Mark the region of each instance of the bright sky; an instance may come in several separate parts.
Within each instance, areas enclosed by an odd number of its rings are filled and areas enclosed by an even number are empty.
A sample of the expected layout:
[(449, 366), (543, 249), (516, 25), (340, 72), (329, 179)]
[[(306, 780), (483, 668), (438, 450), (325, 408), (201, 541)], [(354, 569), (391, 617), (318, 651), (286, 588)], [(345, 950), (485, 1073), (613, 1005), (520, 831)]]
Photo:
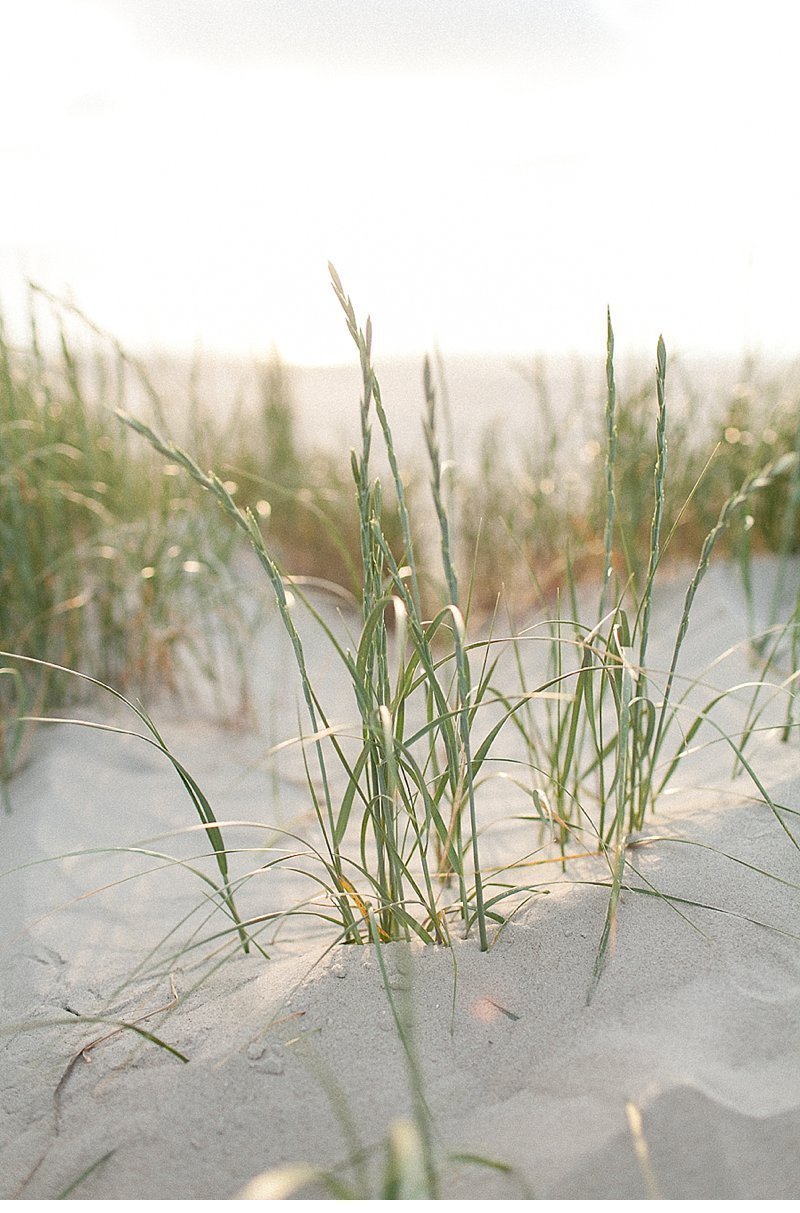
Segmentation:
[(370, 311), (382, 353), (419, 353), (437, 341), (446, 353), (603, 352), (606, 303), (611, 303), (619, 347), (652, 350), (659, 332), (682, 351), (796, 353), (800, 344), (800, 174), (797, 52), (800, 6), (788, 0), (283, 0), (0, 0), (0, 298), (12, 323), (21, 317), (26, 275), (71, 298), (131, 348), (264, 354), (274, 343), (286, 359), (308, 363), (351, 360), (352, 350), (326, 277), (332, 259), (363, 318)]

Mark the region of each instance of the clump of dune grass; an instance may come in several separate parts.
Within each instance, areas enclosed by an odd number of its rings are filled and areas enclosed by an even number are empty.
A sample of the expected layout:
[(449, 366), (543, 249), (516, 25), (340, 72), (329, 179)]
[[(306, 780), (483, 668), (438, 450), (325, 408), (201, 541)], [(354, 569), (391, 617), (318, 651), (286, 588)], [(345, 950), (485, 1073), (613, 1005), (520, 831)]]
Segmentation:
[[(598, 978), (613, 930), (625, 866), (628, 840), (639, 832), (701, 729), (709, 725), (732, 750), (737, 768), (745, 770), (781, 827), (795, 840), (785, 819), (744, 754), (754, 731), (748, 723), (736, 737), (715, 725), (714, 711), (729, 692), (715, 692), (699, 707), (688, 702), (689, 693), (702, 686), (702, 678), (693, 678), (676, 693), (680, 656), (689, 625), (692, 606), (715, 549), (739, 518), (763, 495), (773, 493), (797, 474), (798, 456), (793, 450), (745, 475), (739, 487), (722, 502), (716, 521), (704, 538), (693, 574), (689, 580), (667, 670), (653, 670), (648, 664), (651, 623), (658, 571), (678, 525), (679, 515), (665, 535), (668, 459), (665, 345), (659, 338), (656, 361), (656, 399), (649, 535), (645, 559), (632, 560), (629, 545), (616, 563), (615, 538), (621, 505), (617, 462), (622, 443), (618, 425), (614, 368), (614, 336), (609, 315), (607, 352), (606, 459), (604, 553), (597, 624), (585, 625), (579, 617), (577, 592), (572, 576), (567, 577), (572, 615), (549, 624), (550, 683), (563, 691), (545, 702), (545, 724), (533, 724), (529, 713), (519, 713), (512, 699), (504, 696), (508, 712), (525, 738), (530, 768), (542, 777), (532, 796), (542, 818), (555, 826), (562, 852), (573, 835), (592, 836), (610, 864), (610, 900), (595, 973)], [(769, 660), (754, 691), (750, 709), (751, 721), (769, 669)], [(693, 486), (686, 501), (690, 503), (698, 485)], [(625, 581), (615, 571), (625, 569)]]
[[(357, 350), (362, 371), (361, 446), (350, 455), (359, 521), (361, 629), (354, 648), (345, 647), (293, 580), (288, 583), (253, 511), (241, 508), (219, 476), (204, 472), (191, 456), (148, 426), (128, 416), (126, 423), (212, 495), (238, 530), (248, 538), (266, 574), (294, 652), (308, 718), (309, 785), (319, 832), (320, 881), (345, 940), (367, 942), (372, 914), (384, 941), (417, 936), (427, 942), (447, 942), (455, 921), (488, 947), (488, 924), (504, 922), (503, 902), (538, 890), (500, 875), (486, 889), (477, 790), (502, 748), (505, 729), (522, 736), (530, 778), (531, 821), (556, 834), (563, 853), (575, 834), (609, 859), (612, 875), (610, 913), (601, 956), (614, 918), (629, 837), (641, 828), (700, 728), (711, 721), (718, 694), (686, 719), (685, 694), (675, 695), (678, 664), (693, 602), (715, 548), (758, 493), (771, 492), (797, 465), (791, 452), (749, 475), (727, 499), (704, 540), (687, 591), (669, 666), (660, 676), (647, 666), (656, 576), (682, 516), (667, 513), (668, 436), (665, 343), (658, 342), (648, 542), (643, 556), (624, 532), (626, 493), (618, 465), (623, 444), (617, 407), (613, 331), (608, 321), (606, 439), (599, 615), (590, 623), (581, 621), (574, 570), (568, 561), (565, 578), (569, 606), (544, 627), (549, 666), (545, 680), (512, 692), (496, 678), (500, 637), (468, 640), (469, 609), (463, 610), (437, 434), (436, 396), (430, 367), (425, 367), (426, 440), (444, 591), (442, 605), (427, 613), (421, 590), (419, 543), (373, 363), (371, 322), (362, 327), (334, 269), (333, 288)], [(299, 600), (322, 629), (348, 675), (360, 725), (357, 743), (338, 736), (315, 689), (293, 603)], [(388, 491), (371, 470), (372, 440), (377, 429), (389, 468)], [(386, 498), (391, 498), (402, 539), (398, 558), (384, 528)], [(727, 740), (768, 803), (772, 803), (744, 755), (745, 741)], [(703, 472), (683, 503), (685, 509), (702, 484)], [(517, 650), (525, 638), (511, 637)]]
[(58, 330), (59, 356), (44, 357), (35, 312), (32, 306), (30, 343), (26, 350), (13, 349), (0, 327), (0, 630), (6, 650), (33, 655), (50, 664), (32, 668), (11, 665), (0, 671), (0, 783), (4, 787), (26, 752), (19, 717), (62, 705), (77, 687), (54, 668), (66, 665), (129, 690), (177, 689), (181, 668), (189, 662), (211, 674), (219, 659), (212, 641), (211, 617), (224, 621), (231, 639), (241, 624), (231, 567), (233, 552), (230, 532), (198, 508), (199, 493), (191, 486), (177, 484), (175, 467), (157, 460), (118, 423), (109, 404), (124, 402), (130, 368), (121, 352), (116, 364), (76, 357), (64, 326)]
[[(790, 451), (744, 477), (739, 487), (717, 506), (719, 516), (698, 545), (699, 557), (689, 583), (667, 670), (648, 668), (651, 623), (659, 573), (680, 526), (681, 514), (702, 489), (707, 466), (702, 468), (678, 511), (668, 500), (668, 417), (666, 385), (666, 350), (662, 339), (658, 342), (649, 474), (638, 473), (650, 500), (645, 548), (626, 528), (629, 512), (624, 430), (620, 426), (614, 363), (614, 336), (609, 315), (606, 370), (605, 452), (603, 485), (604, 521), (597, 537), (599, 601), (597, 617), (588, 616), (585, 586), (579, 594), (578, 571), (567, 561), (555, 615), (526, 630), (512, 641), (523, 702), (504, 685), (493, 684), (491, 692), (504, 706), (506, 722), (524, 739), (534, 818), (548, 824), (563, 850), (574, 834), (590, 832), (601, 850), (639, 829), (677, 769), (678, 763), (722, 696), (714, 695), (705, 707), (690, 709), (686, 701), (698, 680), (681, 680), (676, 692), (676, 677), (693, 601), (713, 553), (745, 514), (796, 474), (797, 455)], [(546, 681), (531, 687), (522, 650), (533, 644), (546, 652)], [(683, 492), (685, 469), (680, 468), (678, 487)], [(742, 748), (751, 734), (743, 731)]]
[[(353, 943), (367, 940), (372, 912), (383, 939), (408, 939), (413, 932), (427, 942), (446, 942), (452, 917), (460, 918), (464, 931), (476, 927), (482, 948), (489, 946), (480, 859), (474, 785), (482, 760), (471, 753), (475, 711), (487, 686), (486, 676), (473, 688), (443, 502), (433, 403), (429, 405), (428, 436), (434, 502), (440, 526), (442, 559), (451, 599), (430, 621), (424, 617), (408, 503), (371, 358), (371, 323), (360, 329), (350, 301), (332, 269), (333, 286), (358, 352), (362, 371), (361, 448), (350, 455), (360, 524), (362, 630), (355, 652), (343, 647), (321, 618), (307, 603), (348, 672), (360, 724), (360, 748), (351, 756), (333, 730), (312, 681), (284, 579), (253, 512), (240, 509), (218, 475), (204, 473), (188, 454), (131, 416), (124, 419), (168, 459), (173, 460), (214, 497), (237, 528), (247, 536), (269, 580), (295, 656), (307, 713), (317, 780), (308, 780), (322, 842), (324, 881), (345, 937)], [(397, 561), (384, 528), (384, 485), (370, 472), (374, 417), (377, 421), (390, 469), (391, 485), (403, 540), (402, 564)], [(344, 775), (344, 791), (336, 799), (333, 774)], [(354, 831), (359, 843), (355, 855), (344, 840)]]
[[(783, 551), (790, 553), (794, 497), (785, 487), (797, 474), (797, 454), (791, 450), (752, 472), (726, 498), (699, 548), (667, 669), (657, 671), (650, 664), (650, 631), (660, 569), (696, 499), (705, 492), (713, 460), (706, 460), (687, 490), (682, 462), (684, 429), (678, 428), (680, 506), (673, 505), (670, 452), (676, 439), (668, 420), (666, 348), (658, 342), (647, 476), (637, 462), (646, 442), (617, 397), (613, 330), (608, 317), (600, 524), (588, 545), (594, 566), (586, 566), (564, 536), (573, 526), (557, 494), (542, 491), (553, 518), (538, 516), (545, 541), (562, 547), (558, 594), (544, 621), (519, 634), (513, 622), (517, 590), (507, 595), (488, 632), (474, 630), (473, 609), (482, 565), (477, 551), (468, 579), (459, 566), (464, 543), (453, 522), (468, 515), (440, 456), (438, 393), (427, 361), (423, 372), (429, 503), (424, 527), (401, 469), (373, 361), (371, 321), (362, 325), (333, 267), (332, 286), (358, 356), (361, 372), (360, 445), (351, 452), (349, 493), (355, 531), (342, 538), (338, 505), (327, 511), (321, 499), (308, 514), (346, 552), (359, 626), (346, 640), (305, 590), (315, 579), (283, 561), (299, 559), (289, 510), (278, 527), (273, 500), (297, 504), (302, 469), (281, 365), (274, 361), (262, 379), (262, 443), (251, 443), (250, 472), (227, 461), (222, 475), (208, 471), (164, 430), (164, 410), (145, 375), (140, 376), (158, 425), (119, 409), (124, 425), (118, 481), (104, 493), (122, 512), (145, 465), (159, 498), (138, 513), (161, 537), (167, 563), (174, 558), (176, 520), (184, 521), (197, 541), (209, 535), (209, 551), (199, 547), (195, 563), (224, 567), (243, 538), (256, 555), (294, 655), (306, 717), (299, 735), (315, 822), (314, 836), (296, 840), (300, 864), (319, 894), (311, 910), (333, 924), (348, 943), (370, 942), (373, 921), (381, 939), (448, 943), (452, 932), (475, 933), (483, 950), (514, 907), (543, 888), (520, 880), (523, 861), (489, 868), (483, 854), (495, 826), (481, 815), (499, 765), (513, 762), (530, 808), (522, 818), (559, 847), (564, 867), (573, 841), (608, 858), (611, 876), (609, 935), (625, 867), (627, 843), (642, 827), (700, 731), (713, 727), (718, 691), (698, 706), (678, 667), (693, 602), (714, 551), (764, 495), (784, 493)], [(306, 656), (305, 626), (318, 627), (347, 678), (356, 728), (335, 728)], [(82, 648), (52, 650), (52, 629), (29, 645), (22, 635), (17, 651), (34, 648), (35, 660), (10, 664), (4, 674), (7, 698), (25, 700), (31, 667), (43, 677), (61, 677), (67, 658), (80, 666)], [(160, 608), (174, 612), (178, 591), (154, 559), (135, 580), (153, 591), (142, 618), (152, 626)], [(723, 738), (785, 829), (746, 753), (759, 711), (756, 695), (740, 738)], [(504, 520), (520, 567), (541, 602), (552, 603), (522, 536), (516, 537), (511, 513)], [(205, 454), (236, 450), (232, 434), (207, 434), (198, 409), (189, 430)], [(86, 426), (94, 416), (82, 400), (77, 365), (61, 342), (78, 419)], [(5, 731), (4, 768), (7, 774), (20, 745), (16, 716), (40, 715), (25, 703)], [(588, 613), (577, 580), (587, 567), (598, 568), (599, 605)], [(533, 643), (545, 653), (545, 671), (531, 680), (523, 650)], [(184, 780), (203, 825), (215, 820), (209, 804)], [(237, 923), (241, 942), (275, 916), (270, 910), (250, 923)], [(559, 451), (554, 423), (543, 446), (549, 459)], [(210, 512), (199, 505), (205, 493), (221, 508)], [(222, 902), (234, 892), (223, 869)], [(500, 661), (510, 649), (516, 680)], [(221, 835), (215, 837), (214, 855), (227, 854)], [(265, 476), (258, 478), (253, 461), (260, 451)], [(125, 665), (122, 642), (109, 650)], [(782, 730), (787, 738), (793, 727), (791, 709)], [(85, 457), (75, 439), (73, 463)], [(376, 445), (385, 471), (376, 475)], [(36, 458), (55, 444), (37, 445)]]

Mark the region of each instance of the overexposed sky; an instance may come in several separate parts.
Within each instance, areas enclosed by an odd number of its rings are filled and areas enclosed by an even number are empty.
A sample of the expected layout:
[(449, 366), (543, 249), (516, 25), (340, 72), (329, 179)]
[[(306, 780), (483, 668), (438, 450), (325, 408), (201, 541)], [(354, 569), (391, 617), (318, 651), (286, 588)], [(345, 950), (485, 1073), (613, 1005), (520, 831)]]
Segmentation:
[(800, 348), (800, 158), (797, 153), (800, 6), (786, 0), (327, 0), (0, 0), (0, 299), (13, 326), (24, 313), (26, 275), (71, 298), (137, 352), (171, 349), (263, 355), (274, 343), (287, 360), (309, 363), (350, 360), (353, 354), (328, 283), (326, 262), (333, 260), (362, 317), (370, 311), (382, 353), (419, 353), (437, 342), (446, 353), (603, 352), (606, 303), (611, 303), (620, 346), (650, 350), (662, 330), (670, 346), (684, 351), (797, 353)]

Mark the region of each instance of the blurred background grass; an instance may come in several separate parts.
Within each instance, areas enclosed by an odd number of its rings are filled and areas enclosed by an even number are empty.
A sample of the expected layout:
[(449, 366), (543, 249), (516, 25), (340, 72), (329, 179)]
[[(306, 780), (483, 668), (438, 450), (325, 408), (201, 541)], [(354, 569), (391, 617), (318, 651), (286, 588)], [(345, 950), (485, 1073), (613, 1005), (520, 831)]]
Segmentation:
[[(200, 492), (120, 424), (112, 411), (134, 400), (159, 425), (172, 416), (174, 435), (203, 465), (220, 472), (239, 506), (252, 508), (284, 573), (333, 583), (358, 598), (361, 582), (358, 508), (347, 453), (303, 436), (287, 369), (276, 355), (254, 368), (257, 396), (234, 405), (203, 397), (191, 367), (177, 398), (160, 399), (142, 370), (111, 342), (79, 340), (61, 327), (57, 355), (43, 353), (34, 319), (24, 349), (0, 336), (0, 625), (4, 648), (80, 669), (128, 690), (177, 689), (187, 660), (213, 672), (217, 620), (230, 637), (245, 625), (237, 593), (237, 541), (214, 511), (199, 508)], [(530, 441), (508, 440), (503, 424), (489, 422), (476, 448), (460, 459), (445, 448), (444, 485), (455, 525), (454, 546), (461, 585), (469, 586), (472, 611), (488, 615), (500, 598), (517, 616), (548, 604), (570, 577), (601, 577), (606, 497), (603, 409), (584, 399), (579, 419), (566, 424), (548, 401), (545, 365), (531, 380)], [(751, 367), (715, 409), (683, 386), (688, 406), (668, 421), (669, 483), (663, 533), (671, 536), (665, 559), (693, 560), (722, 503), (749, 471), (797, 447), (799, 386), (790, 367), (769, 375)], [(622, 555), (618, 575), (642, 582), (637, 553), (647, 553), (653, 494), (655, 387), (645, 379), (617, 399), (616, 548)], [(726, 537), (727, 553), (746, 560), (756, 551), (795, 551), (798, 541), (798, 482), (790, 476), (753, 499), (752, 512)], [(410, 454), (404, 470), (427, 604), (432, 611), (443, 600), (422, 463)], [(51, 674), (45, 686), (28, 687), (28, 696), (57, 706), (66, 686)], [(397, 559), (403, 558), (399, 521), (388, 504), (384, 525)], [(420, 366), (419, 427), (421, 434), (424, 399)], [(6, 712), (13, 679), (3, 681)], [(525, 420), (515, 419), (515, 435), (524, 432)]]

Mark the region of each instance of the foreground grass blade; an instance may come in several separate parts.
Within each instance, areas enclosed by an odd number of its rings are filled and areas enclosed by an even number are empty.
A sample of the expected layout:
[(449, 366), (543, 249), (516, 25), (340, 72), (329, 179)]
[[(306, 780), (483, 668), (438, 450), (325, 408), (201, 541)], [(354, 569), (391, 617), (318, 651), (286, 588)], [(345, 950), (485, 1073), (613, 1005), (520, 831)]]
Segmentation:
[[(243, 950), (249, 952), (249, 938), (241, 923), (230, 886), (226, 849), (211, 806), (196, 782), (166, 746), (158, 731), (146, 712), (115, 689), (89, 676), (56, 664), (16, 654), (0, 652), (0, 658), (11, 659), (68, 674), (91, 684), (115, 698), (133, 712), (149, 732), (150, 736), (134, 733), (128, 733), (152, 745), (166, 757), (175, 770), (189, 795), (208, 836), (223, 883), (220, 893), (238, 929)], [(88, 722), (74, 722), (103, 731), (127, 732)], [(53, 723), (51, 717), (40, 723)]]

